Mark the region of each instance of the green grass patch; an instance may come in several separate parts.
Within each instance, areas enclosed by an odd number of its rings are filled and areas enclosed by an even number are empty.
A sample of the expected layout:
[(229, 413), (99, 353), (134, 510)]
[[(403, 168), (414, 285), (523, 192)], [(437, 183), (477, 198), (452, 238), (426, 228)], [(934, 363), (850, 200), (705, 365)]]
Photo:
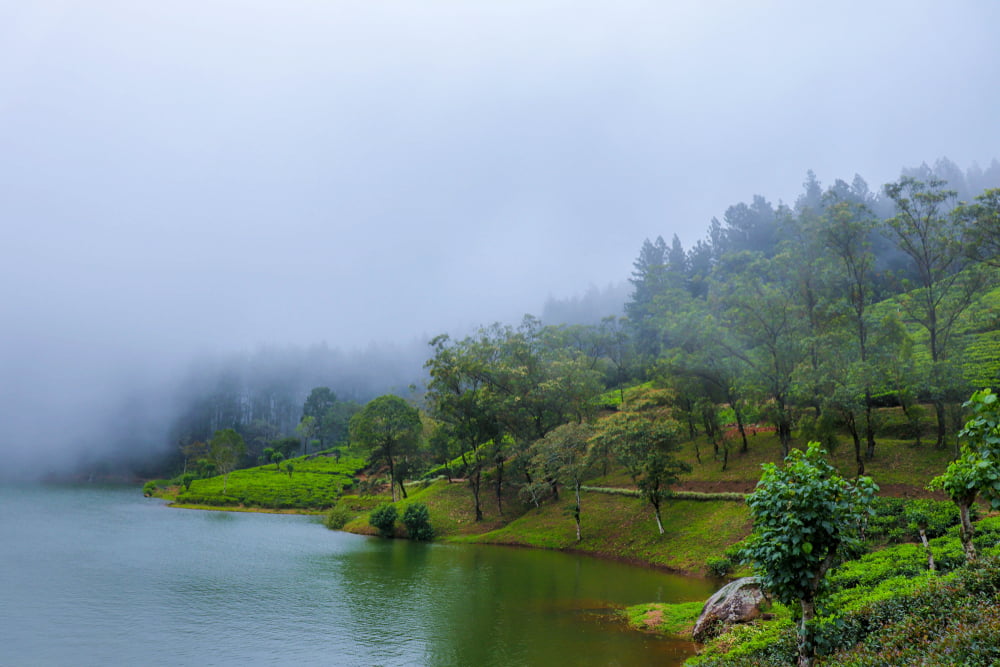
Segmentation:
[(697, 601), (671, 604), (667, 603), (650, 603), (637, 605), (626, 608), (622, 612), (630, 627), (639, 631), (650, 632), (678, 637), (689, 638), (696, 622), (704, 606), (704, 602)]
[(743, 504), (724, 501), (671, 500), (664, 504), (662, 513), (665, 535), (659, 535), (650, 506), (636, 497), (597, 493), (584, 493), (582, 497), (582, 541), (576, 542), (574, 523), (568, 512), (569, 499), (564, 496), (560, 501), (550, 501), (530, 510), (504, 527), (468, 539), (468, 541), (517, 545), (556, 549), (570, 549), (598, 556), (634, 562), (646, 563), (680, 572), (703, 573), (705, 563), (710, 557), (722, 555), (727, 548), (747, 535), (750, 527), (748, 510)]

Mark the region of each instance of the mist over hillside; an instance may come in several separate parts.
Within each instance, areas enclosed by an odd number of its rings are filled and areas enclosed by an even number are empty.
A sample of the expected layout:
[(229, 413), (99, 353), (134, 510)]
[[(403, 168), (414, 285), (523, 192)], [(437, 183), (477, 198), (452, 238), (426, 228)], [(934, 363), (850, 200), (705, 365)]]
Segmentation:
[[(900, 168), (947, 155), (971, 194), (989, 179), (1000, 136), (994, 112), (1000, 105), (994, 26), (1000, 23), (1000, 6), (984, 0), (943, 7), (929, 3), (842, 3), (836, 10), (797, 3), (567, 3), (551, 0), (485, 5), (306, 4), (177, 2), (155, 5), (0, 1), (0, 229), (0, 449), (9, 463), (4, 474), (39, 474), (116, 452), (173, 447), (169, 427), (224, 360), (266, 349), (310, 349), (322, 342), (387, 380), (370, 382), (349, 370), (324, 379), (360, 396), (409, 384), (410, 368), (421, 374), (416, 351), (438, 332), (461, 336), (493, 321), (516, 322), (525, 312), (569, 322), (615, 315), (644, 239), (677, 237), (687, 252), (709, 237), (713, 216), (725, 224), (726, 206), (763, 196), (774, 209), (795, 204), (809, 169), (826, 186), (861, 173), (873, 191), (900, 175)], [(414, 351), (366, 355), (370, 345), (412, 347)]]

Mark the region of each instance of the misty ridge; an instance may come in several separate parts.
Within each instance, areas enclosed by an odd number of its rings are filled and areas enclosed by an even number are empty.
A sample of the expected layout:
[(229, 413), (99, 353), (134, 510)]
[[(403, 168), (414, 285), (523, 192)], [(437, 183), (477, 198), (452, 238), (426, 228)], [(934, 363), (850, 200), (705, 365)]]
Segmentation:
[[(176, 463), (180, 446), (208, 438), (218, 429), (234, 428), (262, 447), (270, 440), (294, 436), (306, 398), (314, 387), (330, 387), (338, 400), (355, 409), (378, 395), (392, 392), (420, 406), (428, 377), (424, 365), (430, 355), (427, 336), (400, 342), (372, 342), (366, 347), (347, 350), (322, 343), (307, 345), (259, 345), (240, 352), (205, 354), (174, 363), (171, 369), (149, 367), (129, 378), (119, 377), (95, 394), (96, 402), (76, 401), (72, 435), (49, 449), (50, 454), (44, 462), (19, 459), (6, 476), (81, 475), (89, 478), (151, 476)], [(819, 211), (824, 196), (858, 201), (881, 219), (893, 215), (893, 202), (856, 175), (850, 183), (837, 179), (826, 190), (810, 170), (794, 205), (773, 204), (761, 196), (728, 207), (721, 219), (712, 218), (705, 237), (685, 251), (675, 233), (672, 244), (646, 239), (639, 250), (636, 269), (652, 254), (684, 275), (683, 283), (693, 296), (704, 296), (719, 281), (727, 280), (745, 252), (769, 257), (800, 232), (795, 221), (813, 207)], [(570, 298), (546, 298), (539, 323), (546, 326), (579, 328), (582, 336), (608, 322), (620, 321), (628, 310), (639, 326), (638, 282), (634, 279), (600, 289), (594, 286)], [(995, 160), (984, 170), (974, 165), (964, 172), (945, 157), (935, 162), (901, 170), (902, 177), (945, 180), (959, 194), (954, 203), (971, 200), (984, 189), (1000, 187), (1000, 162)], [(882, 234), (869, 238), (878, 274), (898, 280), (907, 278), (905, 256)], [(40, 417), (27, 438), (53, 438)], [(444, 332), (456, 338), (474, 334), (475, 326)]]

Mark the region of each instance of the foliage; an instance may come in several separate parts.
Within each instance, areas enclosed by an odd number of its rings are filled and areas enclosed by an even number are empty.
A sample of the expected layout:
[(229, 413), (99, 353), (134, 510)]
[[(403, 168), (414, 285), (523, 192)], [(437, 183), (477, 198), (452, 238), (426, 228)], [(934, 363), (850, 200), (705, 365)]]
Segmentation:
[(217, 430), (208, 444), (208, 457), (217, 471), (223, 475), (223, 494), (225, 494), (230, 472), (236, 467), (240, 459), (246, 453), (246, 447), (243, 437), (232, 428)]
[(192, 505), (259, 507), (277, 509), (318, 509), (331, 507), (336, 504), (343, 491), (354, 486), (354, 475), (365, 463), (359, 459), (342, 459), (338, 462), (332, 457), (319, 456), (310, 459), (300, 458), (292, 460), (298, 466), (296, 474), (292, 477), (275, 470), (273, 466), (265, 466), (233, 471), (226, 486), (221, 478), (194, 480), (189, 490), (181, 491), (176, 498), (178, 503)]
[(1000, 509), (1000, 402), (988, 388), (974, 393), (965, 406), (974, 413), (958, 436), (964, 441), (959, 458), (948, 465), (946, 472), (931, 481), (931, 488), (943, 489), (958, 507), (961, 519), (961, 536), (967, 559), (975, 560), (977, 556), (974, 540), (974, 529), (969, 515), (971, 506), (979, 493), (991, 502), (993, 509)]
[(743, 552), (761, 577), (764, 587), (779, 601), (785, 604), (799, 603), (802, 607), (802, 619), (799, 634), (799, 665), (809, 665), (814, 648), (809, 624), (815, 613), (815, 600), (823, 590), (827, 571), (844, 557), (861, 551), (864, 522), (872, 513), (871, 504), (878, 487), (868, 478), (862, 477), (852, 481), (842, 478), (826, 459), (826, 453), (817, 442), (809, 443), (807, 451), (793, 450), (786, 459), (783, 470), (766, 463), (757, 490), (746, 499), (755, 525)]
[(367, 404), (350, 420), (350, 435), (352, 443), (359, 445), (369, 452), (372, 460), (380, 460), (388, 466), (390, 477), (390, 484), (394, 501), (397, 484), (405, 497), (406, 493), (402, 478), (397, 473), (397, 465), (401, 459), (414, 452), (422, 430), (419, 411), (397, 396), (388, 394), (378, 397)]
[(722, 578), (729, 575), (735, 567), (735, 563), (728, 556), (715, 556), (706, 560), (706, 569), (711, 576)]
[(630, 412), (619, 412), (603, 420), (598, 424), (590, 441), (595, 450), (611, 452), (626, 469), (638, 487), (641, 496), (652, 506), (660, 534), (664, 533), (660, 509), (662, 502), (670, 497), (669, 486), (677, 481), (677, 475), (690, 470), (690, 466), (674, 457), (672, 452), (676, 449), (681, 437), (681, 427), (677, 422), (667, 419), (653, 419), (640, 413)]
[(369, 524), (377, 529), (380, 535), (384, 537), (393, 537), (395, 530), (395, 524), (398, 514), (396, 506), (390, 503), (382, 503), (372, 511), (369, 517)]
[(402, 520), (407, 530), (407, 534), (410, 539), (421, 541), (431, 541), (434, 537), (434, 530), (430, 522), (430, 513), (426, 504), (415, 502), (407, 505), (403, 513)]
[(796, 636), (795, 627), (791, 619), (786, 616), (765, 624), (742, 624), (734, 626), (729, 631), (707, 643), (699, 655), (688, 660), (685, 665), (693, 667), (786, 667), (795, 662), (796, 650)]
[(355, 516), (347, 508), (339, 504), (332, 508), (325, 514), (323, 522), (328, 529), (335, 530), (341, 529)]
[(826, 452), (816, 443), (810, 443), (806, 452), (794, 449), (786, 459), (783, 470), (772, 464), (764, 464), (762, 477), (754, 493), (747, 498), (754, 524), (753, 535), (747, 542), (745, 552), (759, 570), (766, 587), (780, 601), (786, 604), (812, 598), (821, 588), (822, 576), (838, 559), (861, 550), (861, 529), (872, 512), (871, 505), (877, 487), (868, 477), (852, 481), (844, 479), (826, 460)]
[[(948, 529), (959, 524), (960, 520), (958, 509), (953, 503), (928, 499), (909, 499), (886, 497), (878, 497), (873, 504), (874, 514), (869, 520), (866, 532), (867, 539), (874, 543), (892, 543), (907, 542), (916, 539), (921, 526), (928, 538), (935, 538), (944, 535)], [(973, 508), (973, 519), (975, 519), (975, 508)]]

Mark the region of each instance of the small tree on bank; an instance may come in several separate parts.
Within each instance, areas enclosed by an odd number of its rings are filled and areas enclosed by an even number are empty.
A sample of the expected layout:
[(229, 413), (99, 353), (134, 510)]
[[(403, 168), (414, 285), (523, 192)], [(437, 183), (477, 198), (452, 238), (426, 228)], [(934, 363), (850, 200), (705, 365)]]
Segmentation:
[(933, 479), (929, 488), (944, 490), (958, 507), (960, 514), (960, 535), (967, 562), (974, 562), (978, 556), (973, 542), (974, 532), (970, 514), (972, 505), (979, 494), (989, 500), (994, 511), (1000, 509), (1000, 400), (989, 388), (974, 393), (964, 407), (972, 411), (972, 418), (968, 420), (958, 436), (962, 443), (961, 456), (950, 464), (944, 474)]
[(241, 435), (231, 428), (216, 431), (208, 445), (208, 458), (213, 465), (216, 471), (224, 476), (223, 496), (226, 493), (229, 473), (235, 468), (241, 458), (246, 452), (246, 445)]
[(406, 493), (402, 477), (397, 474), (397, 462), (400, 457), (415, 449), (422, 429), (419, 412), (400, 397), (388, 394), (372, 400), (357, 414), (350, 421), (350, 431), (351, 441), (369, 451), (371, 460), (383, 460), (388, 467), (390, 478), (390, 485), (393, 501), (397, 500), (396, 489), (397, 484), (405, 499)]
[(812, 666), (814, 651), (811, 622), (815, 616), (817, 596), (822, 592), (827, 572), (846, 556), (859, 552), (862, 547), (861, 531), (872, 511), (872, 502), (879, 487), (868, 477), (845, 480), (826, 459), (826, 453), (817, 442), (810, 442), (807, 451), (792, 450), (780, 470), (775, 464), (764, 464), (762, 476), (755, 490), (747, 499), (753, 521), (753, 531), (744, 550), (745, 558), (753, 562), (764, 587), (783, 604), (800, 603), (801, 619), (798, 635), (798, 666)]
[(576, 530), (576, 542), (582, 541), (581, 522), (581, 488), (585, 479), (592, 473), (593, 462), (589, 452), (589, 439), (593, 432), (593, 427), (586, 423), (569, 423), (558, 427), (536, 442), (533, 448), (534, 456), (532, 460), (533, 467), (538, 477), (538, 484), (551, 488), (556, 497), (559, 483), (572, 487), (574, 491), (574, 503), (571, 508)]
[(677, 481), (679, 473), (690, 471), (690, 466), (674, 457), (672, 452), (676, 450), (681, 439), (682, 427), (673, 419), (655, 419), (633, 412), (620, 412), (601, 421), (590, 441), (597, 451), (611, 451), (629, 473), (644, 499), (652, 506), (659, 533), (664, 534), (661, 516), (661, 505), (670, 495), (669, 486)]

